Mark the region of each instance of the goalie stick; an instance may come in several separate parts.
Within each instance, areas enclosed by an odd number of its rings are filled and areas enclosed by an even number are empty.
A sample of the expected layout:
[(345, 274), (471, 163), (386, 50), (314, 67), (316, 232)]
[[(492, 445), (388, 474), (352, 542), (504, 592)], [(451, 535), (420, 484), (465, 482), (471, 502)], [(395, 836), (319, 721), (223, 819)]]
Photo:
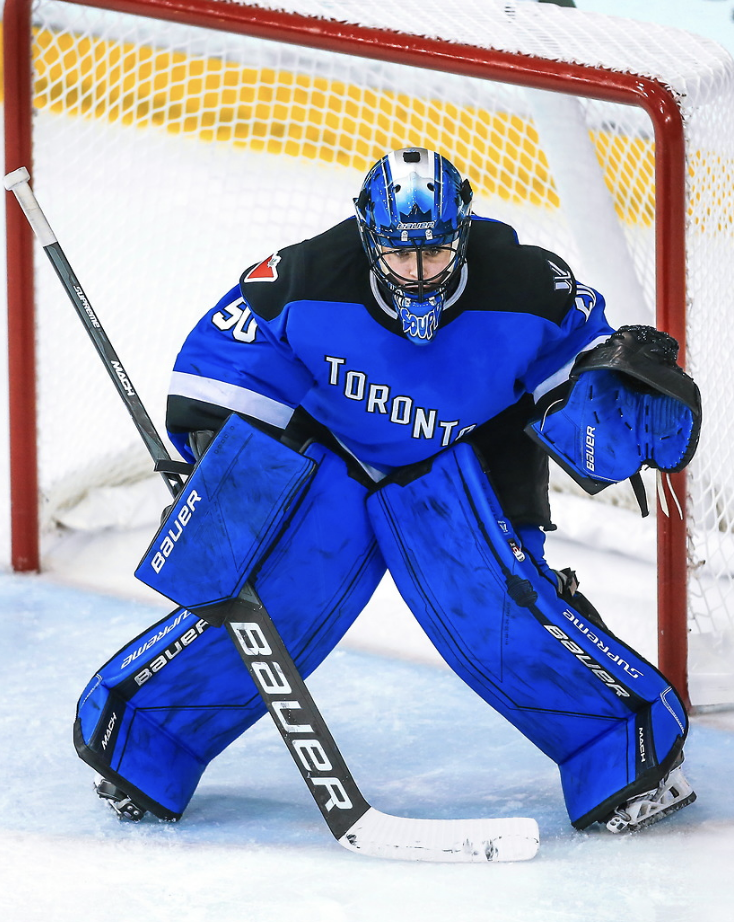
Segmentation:
[[(389, 816), (370, 806), (361, 794), (325, 722), (270, 617), (252, 585), (247, 584), (232, 604), (225, 626), (325, 820), (333, 836), (347, 849), (376, 857), (451, 862), (519, 861), (534, 857), (540, 840), (536, 821), (529, 818), (435, 820)], [(27, 169), (22, 167), (4, 176), (5, 188), (14, 193), (30, 225), (46, 253), (142, 437), (158, 471), (174, 497), (181, 491), (189, 466), (171, 458), (102, 327), (34, 195)]]

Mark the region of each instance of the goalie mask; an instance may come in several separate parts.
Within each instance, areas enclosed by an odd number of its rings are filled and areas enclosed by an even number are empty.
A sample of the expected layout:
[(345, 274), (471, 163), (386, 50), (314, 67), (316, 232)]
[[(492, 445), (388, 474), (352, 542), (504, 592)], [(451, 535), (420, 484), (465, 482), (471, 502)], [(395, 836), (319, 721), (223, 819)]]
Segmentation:
[(415, 344), (427, 344), (436, 333), (447, 296), (465, 261), (470, 222), (472, 191), (468, 180), (462, 180), (456, 168), (442, 156), (422, 148), (404, 148), (391, 153), (380, 160), (367, 175), (355, 204), (359, 229), (370, 267), (380, 285), (389, 292), (406, 337)]

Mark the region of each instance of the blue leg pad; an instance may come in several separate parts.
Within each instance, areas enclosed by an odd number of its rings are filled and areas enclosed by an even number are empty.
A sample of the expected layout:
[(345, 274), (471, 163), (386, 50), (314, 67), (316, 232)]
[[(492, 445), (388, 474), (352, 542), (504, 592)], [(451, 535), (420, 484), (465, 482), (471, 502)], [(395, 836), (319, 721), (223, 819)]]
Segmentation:
[(402, 596), (444, 659), (469, 686), (501, 713), (560, 767), (569, 816), (579, 828), (595, 821), (631, 794), (627, 791), (648, 784), (651, 776), (662, 777), (671, 758), (679, 752), (688, 726), (682, 704), (662, 675), (619, 639), (588, 624), (558, 597), (552, 584), (540, 574), (505, 517), (471, 446), (460, 444), (433, 459), (431, 470), (411, 480), (404, 472), (373, 495), (367, 503), (380, 548)]
[[(76, 748), (81, 758), (136, 799), (139, 804), (162, 818), (178, 818), (183, 813), (208, 763), (267, 711), (226, 630), (212, 627), (185, 609), (177, 610), (134, 640), (103, 666), (81, 695), (75, 727)], [(286, 529), (260, 564), (253, 582), (303, 676), (309, 675), (332, 650), (370, 598), (386, 570), (366, 514), (364, 487), (348, 476), (343, 460), (316, 444), (306, 453), (317, 469)]]

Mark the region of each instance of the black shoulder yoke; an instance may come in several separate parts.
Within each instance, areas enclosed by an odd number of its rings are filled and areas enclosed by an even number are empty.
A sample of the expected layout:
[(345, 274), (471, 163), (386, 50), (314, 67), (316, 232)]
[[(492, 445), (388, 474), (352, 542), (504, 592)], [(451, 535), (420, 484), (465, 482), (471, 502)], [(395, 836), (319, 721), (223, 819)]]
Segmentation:
[(278, 316), (287, 304), (300, 300), (364, 302), (365, 298), (370, 297), (369, 270), (355, 220), (348, 219), (315, 237), (287, 247), (245, 270), (240, 279), (240, 289), (243, 297), (256, 315), (265, 320), (271, 320)]
[(475, 221), (472, 226), (468, 248), (469, 279), (467, 295), (473, 309), (480, 309), (534, 314), (560, 325), (574, 303), (576, 281), (568, 264), (558, 255), (539, 247), (519, 244), (512, 228), (499, 222), (489, 221)]

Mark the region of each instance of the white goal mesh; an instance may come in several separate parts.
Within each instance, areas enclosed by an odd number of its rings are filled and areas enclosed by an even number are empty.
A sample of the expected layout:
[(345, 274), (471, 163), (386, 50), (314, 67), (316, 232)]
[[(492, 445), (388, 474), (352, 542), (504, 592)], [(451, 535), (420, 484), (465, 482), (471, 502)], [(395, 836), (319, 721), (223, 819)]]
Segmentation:
[[(734, 340), (729, 301), (733, 288), (734, 64), (721, 46), (677, 30), (536, 3), (465, 0), (456, 16), (443, 0), (407, 0), (399, 4), (366, 4), (357, 0), (291, 0), (258, 6), (446, 41), (445, 71), (378, 60), (372, 45), (362, 57), (236, 34), (241, 27), (205, 28), (160, 20), (153, 0), (145, 17), (55, 0), (34, 0), (33, 9), (33, 183), (46, 214), (145, 403), (161, 430), (167, 378), (178, 346), (196, 319), (236, 281), (242, 268), (280, 246), (305, 238), (350, 214), (352, 200), (368, 167), (389, 149), (418, 144), (441, 150), (473, 182), (478, 213), (509, 221), (524, 240), (562, 253), (581, 279), (605, 293), (612, 323), (654, 322), (660, 268), (656, 260), (656, 144), (651, 118), (642, 108), (603, 100), (605, 92), (585, 86), (583, 97), (554, 92), (552, 72), (567, 63), (653, 78), (671, 91), (683, 117), (687, 171), (684, 203), (687, 293), (687, 365), (702, 389), (705, 415), (701, 446), (689, 475), (689, 607), (693, 658), (719, 690), (696, 689), (697, 703), (733, 699), (732, 672), (734, 437), (728, 376)], [(36, 254), (39, 468), (43, 527), (48, 527), (93, 484), (121, 482), (150, 469), (150, 462), (43, 255)], [(466, 47), (537, 56), (551, 76), (542, 90), (461, 75)], [(234, 23), (233, 2), (191, 2), (200, 22), (217, 9)], [(621, 487), (602, 496), (623, 502)], [(146, 10), (145, 0), (126, 5), (126, 9)]]

